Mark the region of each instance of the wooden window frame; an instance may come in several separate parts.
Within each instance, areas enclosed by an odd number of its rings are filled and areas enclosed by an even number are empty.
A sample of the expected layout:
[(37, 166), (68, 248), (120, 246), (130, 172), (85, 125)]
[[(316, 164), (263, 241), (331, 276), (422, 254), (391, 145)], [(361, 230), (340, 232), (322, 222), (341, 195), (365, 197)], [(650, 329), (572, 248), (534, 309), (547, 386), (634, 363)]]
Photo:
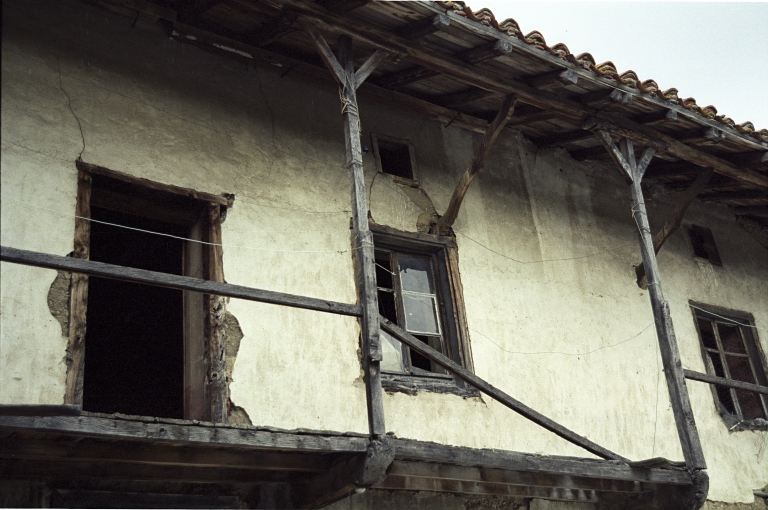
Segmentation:
[[(387, 176), (397, 183), (413, 187), (419, 187), (419, 181), (416, 163), (415, 152), (412, 143), (406, 139), (402, 139), (384, 135), (372, 133), (371, 136), (376, 166), (378, 172)], [(382, 166), (379, 145), (380, 140), (386, 143), (391, 143), (404, 145), (408, 147), (410, 160), (411, 169), (413, 177), (412, 179), (407, 178), (388, 173), (384, 171)]]
[[(743, 357), (747, 359), (754, 379), (754, 383), (764, 386), (768, 386), (768, 363), (757, 336), (757, 331), (754, 327), (754, 318), (751, 314), (706, 304), (690, 301), (694, 322), (698, 336), (704, 364), (708, 374), (733, 380), (725, 355)], [(744, 419), (736, 390), (732, 388), (721, 388), (721, 390), (728, 391), (736, 414), (732, 414), (726, 410), (726, 405), (721, 403), (716, 385), (710, 385), (716, 410), (723, 418), (729, 428), (742, 425), (740, 429), (748, 429), (752, 423), (758, 421), (753, 419)], [(717, 324), (725, 324), (736, 327), (747, 354), (735, 353), (724, 349)], [(715, 340), (717, 348), (710, 348), (705, 345), (698, 320), (704, 320), (712, 323)], [(711, 362), (709, 352), (718, 354), (721, 359), (723, 374), (718, 374)], [(768, 396), (755, 393), (762, 405), (764, 415), (768, 418)], [(733, 324), (736, 322), (747, 325)]]
[[(440, 307), (445, 351), (445, 355), (472, 372), (474, 372), (470, 341), (459, 271), (457, 246), (454, 238), (423, 233), (404, 232), (392, 228), (370, 223), (370, 229), (373, 234), (375, 248), (406, 254), (429, 256), (434, 261), (433, 268), (436, 281), (436, 292)], [(412, 394), (422, 391), (457, 394), (463, 396), (478, 396), (478, 392), (453, 375), (434, 373), (398, 373), (382, 371), (382, 387), (388, 391), (399, 391)]]
[[(142, 187), (188, 197), (199, 202), (202, 209), (200, 240), (206, 242), (202, 249), (202, 275), (205, 280), (224, 282), (221, 240), (221, 225), (230, 201), (225, 197), (160, 183), (122, 173), (99, 166), (77, 161), (78, 178), (73, 258), (90, 260), (90, 225), (93, 175), (100, 175)], [(190, 411), (188, 407), (186, 374), (188, 367), (185, 361), (185, 419), (195, 419), (217, 423), (226, 423), (227, 412), (228, 390), (226, 382), (225, 355), (222, 317), (223, 297), (204, 293), (202, 301), (205, 314), (204, 323), (204, 354), (203, 365), (204, 381), (196, 381), (197, 395), (202, 394), (203, 402), (202, 409), (196, 412)], [(83, 404), (85, 345), (89, 276), (73, 272), (70, 287), (70, 327), (67, 351), (67, 365), (64, 403), (79, 406)], [(191, 293), (184, 290), (185, 307)]]

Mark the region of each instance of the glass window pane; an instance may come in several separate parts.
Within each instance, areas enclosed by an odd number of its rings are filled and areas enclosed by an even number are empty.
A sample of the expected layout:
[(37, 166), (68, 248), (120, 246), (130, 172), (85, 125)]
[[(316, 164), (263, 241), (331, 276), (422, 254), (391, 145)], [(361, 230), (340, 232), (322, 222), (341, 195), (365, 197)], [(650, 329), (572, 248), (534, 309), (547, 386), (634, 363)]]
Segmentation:
[[(718, 385), (715, 385), (716, 392), (723, 411), (732, 414), (736, 414), (730, 391), (729, 389)], [(719, 354), (707, 352), (708, 357), (712, 363), (716, 376), (721, 377), (725, 377), (725, 375)]]
[(714, 334), (713, 327), (711, 322), (705, 319), (699, 318), (698, 321), (699, 331), (701, 336), (702, 342), (705, 347), (713, 349), (718, 349)]
[(413, 333), (440, 334), (437, 320), (434, 297), (405, 293), (404, 291), (403, 296), (404, 307), (406, 318), (406, 330)]
[(398, 372), (405, 372), (402, 357), (402, 344), (384, 331), (380, 329), (380, 341), (382, 353), (382, 360), (380, 363), (380, 369), (383, 370)]
[(746, 354), (745, 347), (740, 334), (739, 327), (722, 324), (717, 325), (724, 351)]
[(429, 259), (414, 257), (403, 255), (399, 255), (400, 277), (403, 291), (410, 291), (430, 294), (434, 293), (433, 284), (430, 273), (429, 263)]
[(761, 418), (765, 419), (765, 416), (760, 399), (757, 393), (739, 389), (737, 389), (736, 392), (742, 413), (744, 419), (752, 419)]
[[(426, 371), (435, 373), (448, 374), (448, 372), (439, 365), (433, 362), (429, 359), (410, 349), (411, 362), (414, 367), (419, 368)], [(419, 336), (415, 337), (439, 352), (443, 353), (441, 338), (439, 337)]]
[(727, 364), (730, 372), (731, 379), (751, 383), (755, 383), (752, 371), (748, 359), (744, 357), (732, 356), (726, 355)]

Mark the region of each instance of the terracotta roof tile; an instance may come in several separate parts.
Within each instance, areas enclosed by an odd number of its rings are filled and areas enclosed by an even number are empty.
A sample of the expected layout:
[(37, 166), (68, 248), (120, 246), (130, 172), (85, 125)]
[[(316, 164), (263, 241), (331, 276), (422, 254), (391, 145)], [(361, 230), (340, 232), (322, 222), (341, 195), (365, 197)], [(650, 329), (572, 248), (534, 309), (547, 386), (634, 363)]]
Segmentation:
[(676, 87), (661, 91), (656, 81), (650, 79), (641, 81), (635, 72), (631, 70), (619, 73), (615, 65), (609, 61), (598, 64), (590, 53), (584, 53), (574, 56), (563, 43), (556, 44), (552, 47), (548, 46), (543, 35), (538, 31), (533, 31), (526, 35), (522, 34), (519, 24), (512, 17), (499, 23), (491, 10), (486, 7), (474, 12), (464, 1), (436, 1), (441, 8), (454, 11), (457, 15), (464, 16), (468, 19), (493, 28), (559, 58), (565, 60), (573, 65), (593, 72), (599, 76), (616, 80), (619, 84), (638, 89), (642, 93), (653, 94), (662, 99), (676, 103), (689, 110), (697, 113), (708, 119), (713, 119), (742, 133), (753, 137), (764, 142), (768, 142), (768, 128), (756, 131), (751, 121), (736, 125), (732, 119), (718, 114), (714, 106), (699, 107), (694, 98), (680, 99)]

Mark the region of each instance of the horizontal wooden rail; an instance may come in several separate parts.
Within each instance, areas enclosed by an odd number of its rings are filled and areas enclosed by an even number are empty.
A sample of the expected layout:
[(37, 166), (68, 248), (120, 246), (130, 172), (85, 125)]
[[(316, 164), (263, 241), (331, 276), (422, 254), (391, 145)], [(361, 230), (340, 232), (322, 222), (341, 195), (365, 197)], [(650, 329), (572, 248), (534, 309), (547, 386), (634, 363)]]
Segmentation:
[(380, 324), (382, 328), (415, 351), (433, 361), (479, 390), (511, 409), (553, 433), (574, 444), (604, 459), (627, 461), (628, 460), (579, 435), (529, 407), (498, 389), (464, 368), (386, 319), (380, 316)]
[(694, 380), (731, 388), (751, 391), (768, 395), (768, 386), (765, 386), (738, 381), (710, 375), (688, 370), (684, 370), (684, 375), (686, 379)]
[(30, 404), (22, 404), (18, 405), (6, 404), (0, 404), (0, 416), (79, 416), (82, 411), (82, 407), (78, 405), (70, 405), (66, 404), (62, 405)]
[(182, 290), (198, 292), (316, 311), (358, 317), (362, 315), (362, 310), (359, 305), (343, 303), (247, 287), (195, 278), (133, 268), (18, 249), (2, 246), (0, 250), (0, 261), (85, 274), (95, 276)]

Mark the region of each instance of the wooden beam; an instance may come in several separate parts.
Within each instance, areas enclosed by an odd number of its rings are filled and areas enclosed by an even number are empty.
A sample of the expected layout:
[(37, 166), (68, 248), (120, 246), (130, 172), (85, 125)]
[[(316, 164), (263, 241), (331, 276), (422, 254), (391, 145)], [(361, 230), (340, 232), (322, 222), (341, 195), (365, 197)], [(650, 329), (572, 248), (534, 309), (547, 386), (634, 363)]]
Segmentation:
[(205, 13), (223, 2), (223, 0), (185, 0), (182, 4), (182, 8), (178, 10), (177, 19), (183, 22), (187, 22)]
[(396, 460), (413, 460), (450, 465), (471, 466), (509, 470), (521, 473), (533, 473), (544, 474), (548, 477), (575, 477), (580, 476), (603, 480), (606, 484), (613, 480), (683, 486), (691, 486), (691, 480), (685, 469), (632, 468), (624, 462), (597, 460), (593, 458), (583, 458), (532, 454), (494, 449), (480, 449), (447, 445), (437, 443), (405, 439), (395, 439)]
[(388, 54), (380, 50), (378, 50), (372, 54), (354, 74), (354, 84), (355, 88), (360, 87), (381, 62), (387, 58)]
[(481, 481), (520, 486), (534, 486), (553, 489), (561, 488), (565, 489), (607, 492), (631, 493), (638, 494), (650, 489), (644, 483), (633, 480), (615, 480), (611, 479), (543, 472), (521, 471), (480, 466), (469, 466), (432, 462), (401, 460), (396, 460), (390, 469), (389, 476), (459, 481), (472, 483)]
[[(208, 293), (204, 295), (205, 311), (205, 318), (206, 358), (205, 395), (208, 403), (206, 415), (207, 419), (214, 423), (226, 423), (228, 403), (228, 389), (225, 360), (226, 360), (223, 316), (226, 308), (226, 301), (224, 296)], [(207, 232), (205, 237), (208, 244), (204, 245), (207, 252), (205, 267), (205, 276), (208, 281), (224, 283), (221, 222), (220, 212), (222, 208), (217, 204), (208, 204), (206, 215)]]
[[(44, 405), (30, 404), (24, 405), (0, 404), (0, 416), (79, 416), (82, 410), (82, 406), (69, 404), (61, 405)], [(4, 449), (0, 448), (0, 452)]]
[(295, 24), (298, 17), (298, 14), (289, 10), (284, 10), (276, 21), (265, 27), (261, 27), (257, 30), (244, 35), (243, 39), (247, 40), (252, 44), (256, 46), (263, 46), (271, 43), (285, 36), (298, 30)]
[(712, 191), (700, 194), (699, 199), (703, 201), (719, 201), (742, 200), (759, 200), (761, 199), (768, 200), (768, 191), (760, 190), (738, 189), (740, 190), (726, 191)]
[(600, 90), (577, 96), (577, 99), (583, 104), (594, 108), (601, 107), (611, 104), (627, 104), (632, 102), (632, 95), (618, 89), (613, 89), (609, 91)]
[(203, 280), (195, 278), (133, 268), (98, 262), (11, 248), (2, 246), (0, 250), (0, 261), (15, 263), (90, 275), (181, 290), (185, 290), (291, 307), (342, 315), (360, 317), (362, 313), (361, 306), (320, 299), (306, 297), (218, 282)]
[(111, 441), (119, 439), (153, 443), (160, 442), (182, 446), (210, 447), (215, 446), (229, 446), (241, 448), (262, 448), (274, 450), (299, 452), (354, 453), (365, 453), (369, 442), (368, 438), (360, 434), (348, 433), (343, 434), (306, 430), (295, 432), (264, 427), (240, 427), (198, 422), (181, 423), (177, 420), (148, 417), (120, 417), (112, 418), (85, 415), (80, 417), (64, 416), (48, 417), (0, 416), (0, 430), (7, 432), (32, 432), (79, 437), (103, 438)]
[(527, 83), (534, 88), (544, 90), (548, 90), (576, 84), (578, 83), (578, 74), (571, 68), (560, 71), (556, 71), (540, 75), (528, 80)]
[(531, 140), (537, 147), (542, 148), (559, 145), (565, 143), (579, 141), (595, 137), (596, 135), (592, 132), (587, 130), (579, 129), (580, 130), (569, 131), (535, 138)]
[(724, 387), (746, 390), (768, 395), (768, 386), (764, 386), (710, 375), (685, 369), (684, 371), (684, 375), (686, 379), (704, 382)]
[[(679, 229), (683, 218), (688, 208), (693, 201), (708, 184), (714, 173), (712, 169), (706, 169), (699, 174), (694, 182), (676, 202), (675, 208), (660, 231), (656, 235), (653, 240), (654, 253), (657, 254), (664, 243), (671, 235)], [(641, 262), (636, 268), (637, 282), (642, 289), (647, 287), (644, 262)]]
[[(682, 370), (682, 365), (668, 304), (663, 295), (658, 267), (651, 236), (641, 183), (645, 170), (655, 150), (651, 147), (646, 148), (640, 164), (636, 164), (632, 140), (625, 138), (621, 140), (621, 149), (617, 152), (616, 147), (607, 131), (600, 129), (599, 133), (608, 152), (622, 171), (629, 179), (631, 184), (632, 208), (633, 216), (638, 229), (643, 262), (647, 272), (648, 288), (670, 400), (681, 446), (688, 470), (692, 473), (706, 469), (706, 465)], [(698, 488), (706, 493), (705, 474), (695, 479), (701, 481), (703, 485)]]
[(345, 70), (336, 58), (329, 46), (318, 30), (310, 24), (305, 24), (304, 27), (314, 43), (319, 55), (334, 78), (340, 85), (344, 86), (346, 78), (348, 78)]
[(333, 12), (340, 13), (350, 12), (351, 11), (367, 5), (371, 0), (318, 0), (318, 3), (322, 5), (329, 10)]
[(740, 216), (749, 216), (768, 217), (768, 205), (757, 205), (755, 206), (746, 206), (736, 207), (735, 210), (736, 214)]
[(470, 104), (496, 95), (496, 94), (482, 89), (472, 88), (471, 89), (457, 93), (447, 94), (437, 97), (432, 101), (435, 103), (448, 108), (452, 108), (466, 106)]
[(534, 410), (473, 374), (427, 344), (419, 340), (383, 317), (379, 317), (381, 328), (418, 353), (436, 363), (480, 391), (488, 395), (507, 407), (562, 438), (604, 459), (625, 461), (628, 460), (575, 433)]
[(374, 83), (378, 86), (386, 88), (397, 89), (404, 87), (411, 83), (433, 77), (438, 75), (439, 73), (420, 66), (415, 66), (403, 70), (394, 72), (377, 78)]
[(513, 113), (517, 100), (517, 95), (510, 95), (505, 98), (499, 111), (488, 127), (467, 169), (460, 179), (452, 195), (448, 206), (445, 212), (431, 229), (431, 233), (439, 235), (446, 235), (457, 218), (464, 197), (474, 179), (484, 168), (487, 156), (493, 144)]
[(678, 113), (674, 110), (669, 109), (658, 112), (640, 115), (633, 118), (632, 120), (638, 124), (645, 125), (650, 125), (657, 124), (674, 122), (678, 120)]
[(193, 448), (159, 443), (150, 443), (134, 441), (118, 441), (114, 442), (87, 438), (69, 439), (38, 439), (26, 438), (22, 441), (13, 438), (3, 437), (0, 441), (0, 457), (8, 457), (20, 459), (53, 461), (60, 460), (83, 462), (100, 462), (129, 463), (141, 465), (178, 465), (285, 471), (312, 472), (325, 472), (331, 467), (334, 457), (327, 455), (320, 455), (298, 452), (290, 452), (198, 446)]
[(748, 166), (753, 166), (768, 165), (768, 151), (751, 151), (753, 152), (737, 153), (720, 156), (723, 158), (733, 163)]
[[(66, 371), (64, 404), (82, 406), (83, 400), (83, 388), (86, 324), (86, 318), (88, 302), (88, 276), (83, 273), (72, 275), (70, 283), (69, 324), (69, 333), (66, 351)], [(86, 262), (90, 259), (90, 231), (92, 175), (82, 167), (78, 165), (78, 172), (74, 248), (71, 260)]]
[(445, 29), (450, 26), (450, 19), (446, 14), (442, 13), (411, 22), (404, 26), (396, 29), (396, 33), (403, 38), (410, 40), (418, 39)]
[(567, 117), (578, 119), (593, 115), (622, 129), (625, 136), (645, 145), (648, 139), (659, 139), (668, 145), (667, 150), (671, 155), (714, 169), (719, 173), (747, 183), (762, 187), (768, 187), (768, 177), (755, 172), (742, 169), (727, 161), (679, 142), (670, 136), (637, 124), (628, 119), (610, 112), (599, 112), (574, 100), (563, 98), (551, 92), (539, 90), (513, 79), (499, 71), (466, 66), (460, 59), (450, 55), (442, 55), (416, 41), (408, 41), (383, 29), (368, 25), (361, 27), (359, 23), (343, 15), (331, 16), (320, 7), (300, 0), (264, 0), (279, 9), (291, 6), (301, 11), (301, 16), (310, 21), (329, 30), (346, 34), (379, 49), (406, 56), (409, 61), (438, 73), (445, 74), (468, 85), (479, 87), (505, 96), (514, 93), (518, 94), (521, 101), (555, 112)]
[(513, 46), (505, 40), (500, 39), (465, 51), (459, 56), (464, 60), (472, 64), (476, 64), (510, 54), (513, 50)]

